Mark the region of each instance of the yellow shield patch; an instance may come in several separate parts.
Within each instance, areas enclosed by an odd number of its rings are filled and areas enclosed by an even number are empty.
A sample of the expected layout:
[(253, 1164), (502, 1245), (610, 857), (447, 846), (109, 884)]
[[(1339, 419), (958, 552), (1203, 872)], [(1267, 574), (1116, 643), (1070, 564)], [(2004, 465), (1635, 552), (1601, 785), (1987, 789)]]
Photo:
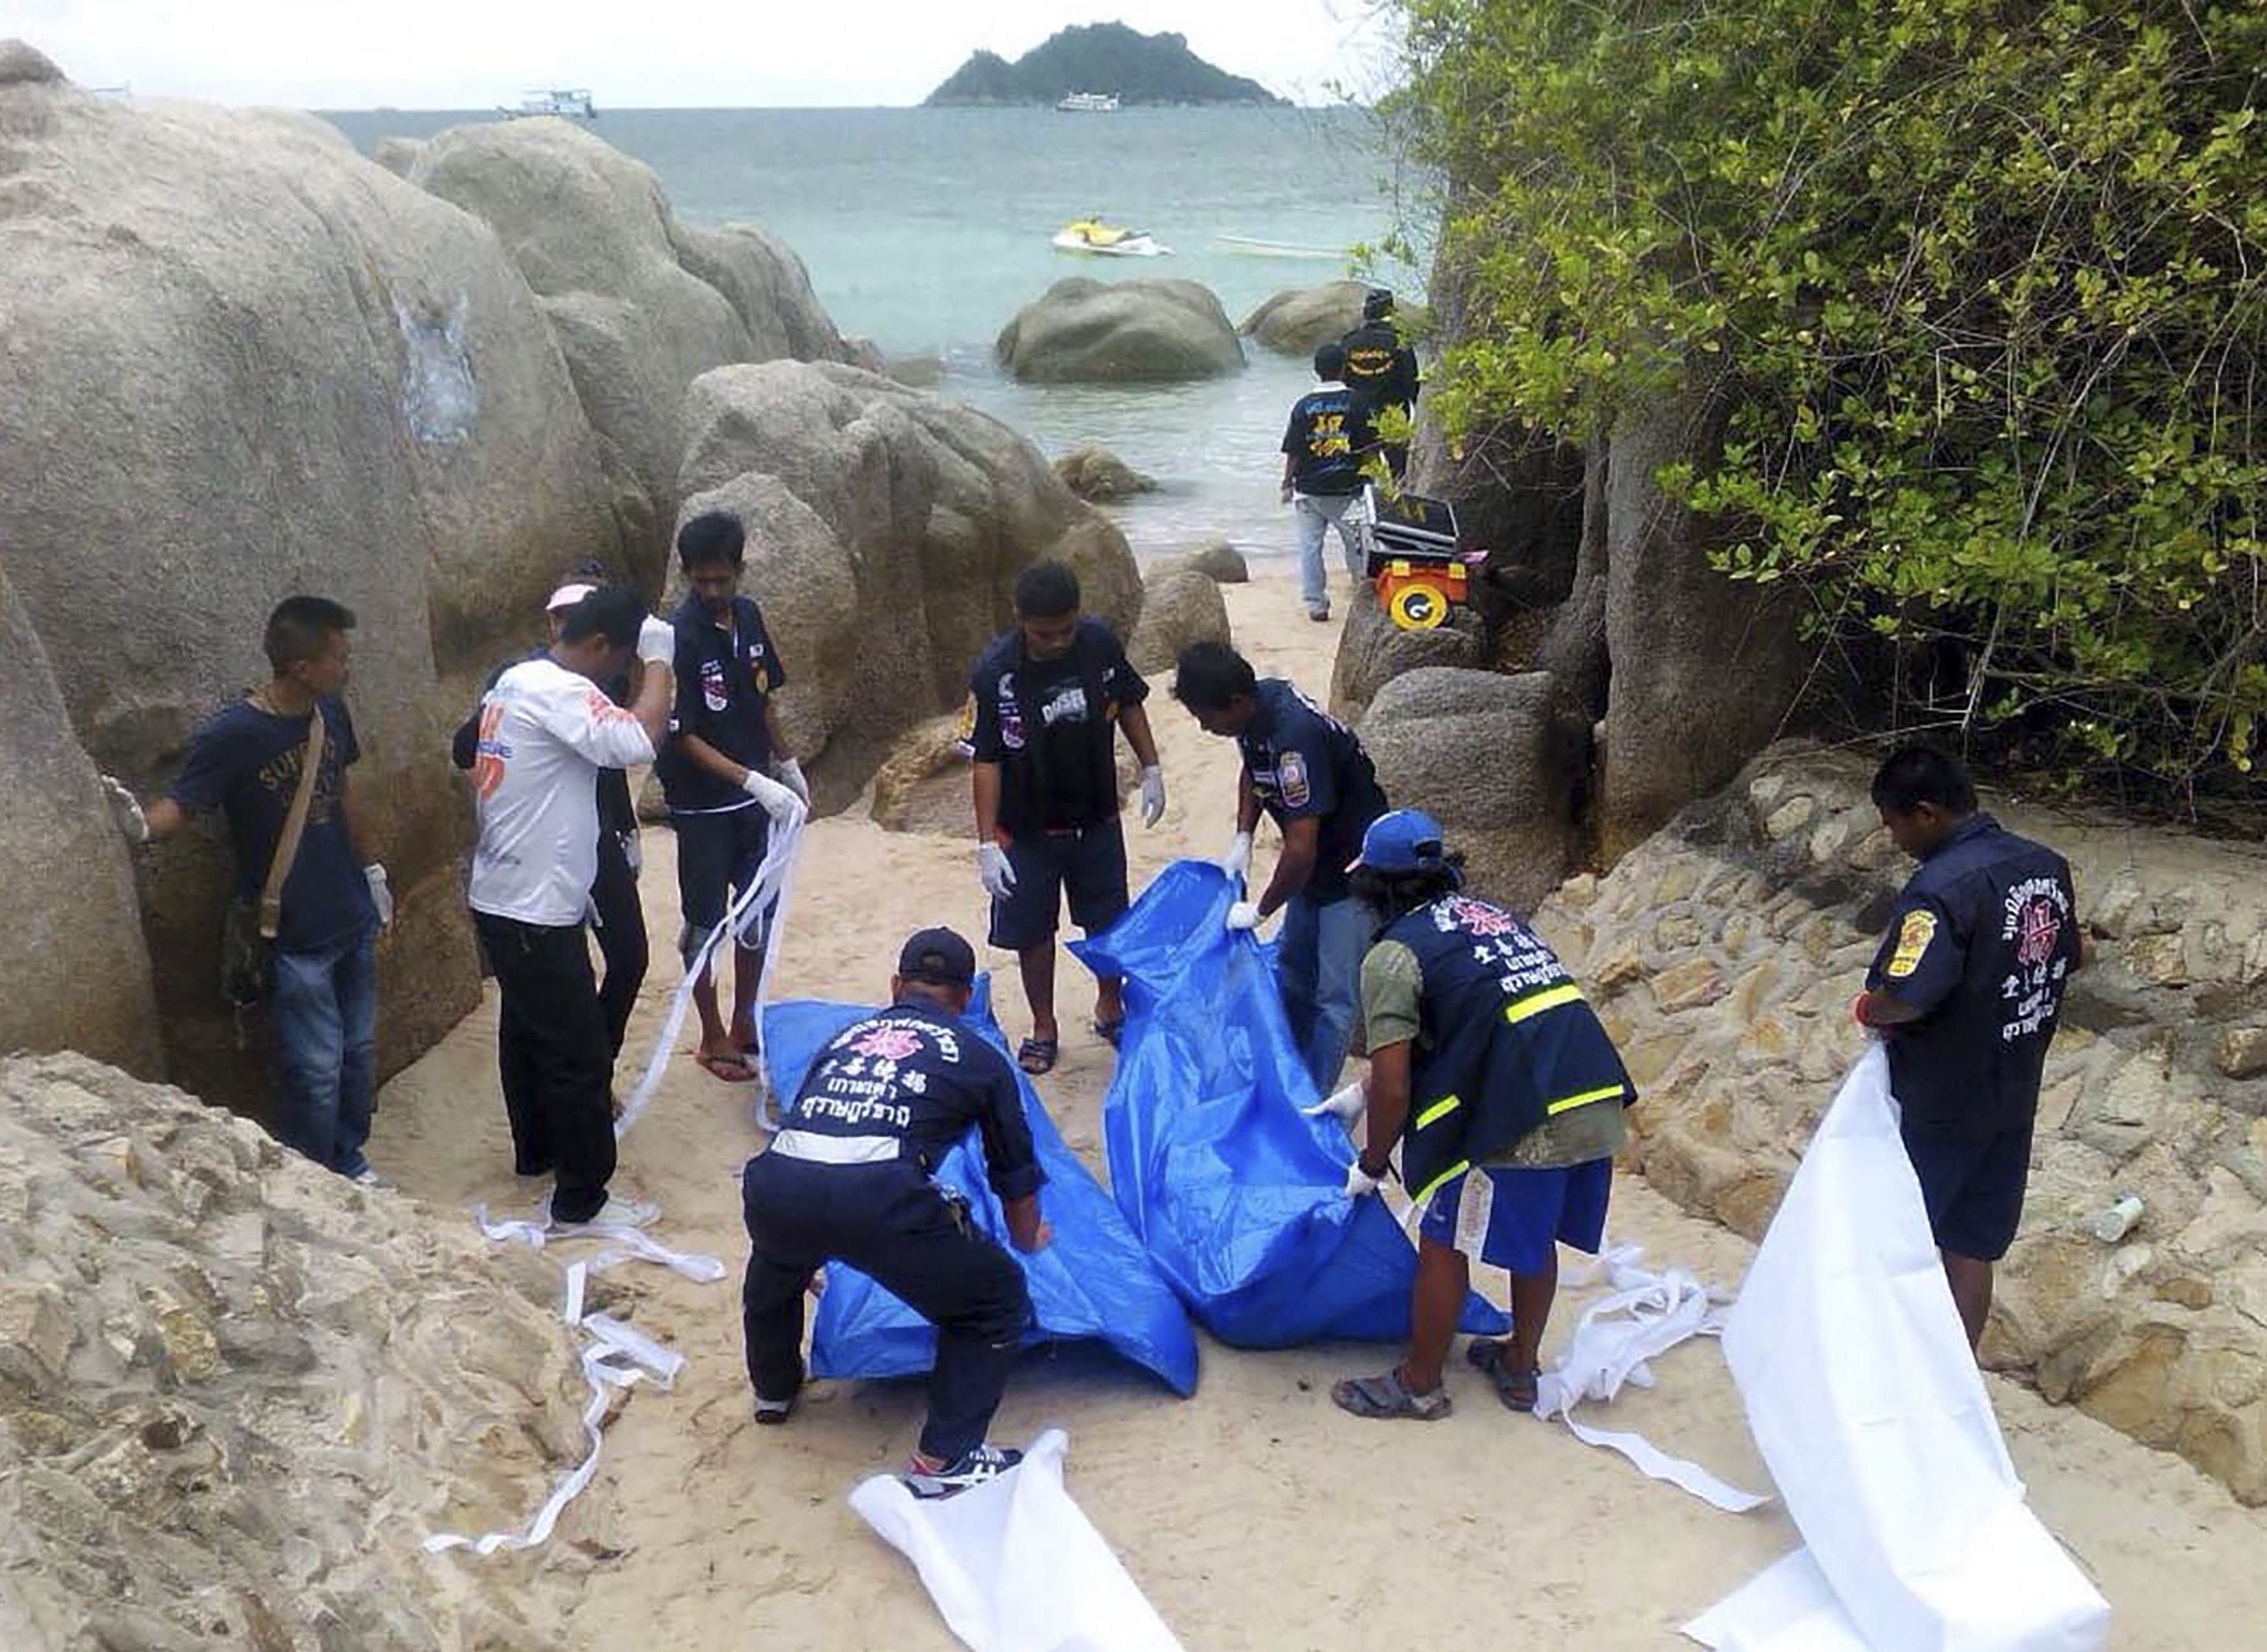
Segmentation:
[(1884, 972), (1888, 977), (1902, 979), (1910, 976), (1918, 967), (1936, 932), (1937, 919), (1934, 913), (1922, 908), (1910, 912), (1904, 917), (1899, 931), (1896, 949)]

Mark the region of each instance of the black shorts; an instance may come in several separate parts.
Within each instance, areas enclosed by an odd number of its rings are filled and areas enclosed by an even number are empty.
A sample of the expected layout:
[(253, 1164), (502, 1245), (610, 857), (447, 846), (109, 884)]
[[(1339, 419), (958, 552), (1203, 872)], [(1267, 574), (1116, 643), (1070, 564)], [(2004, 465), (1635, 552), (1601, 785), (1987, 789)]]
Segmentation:
[(1125, 844), (1119, 819), (1112, 819), (1070, 832), (1036, 832), (1009, 840), (1006, 852), (1016, 881), (1009, 899), (992, 903), (989, 939), (991, 945), (1019, 951), (1050, 939), (1056, 932), (1063, 894), (1067, 893), (1070, 919), (1089, 935), (1114, 922), (1129, 904)]
[(670, 820), (677, 839), (678, 874), (683, 923), (679, 939), (680, 954), (689, 961), (727, 912), (730, 905), (752, 882), (767, 848), (769, 818), (763, 808), (752, 804), (749, 808), (717, 814), (674, 814)]
[(2031, 1158), (2032, 1124), (2029, 1122), (1977, 1139), (1934, 1135), (1906, 1125), (1902, 1133), (1907, 1153), (1919, 1180), (1933, 1234), (1941, 1250), (1980, 1261), (1995, 1261), (2006, 1254), (2016, 1233), (2023, 1206)]

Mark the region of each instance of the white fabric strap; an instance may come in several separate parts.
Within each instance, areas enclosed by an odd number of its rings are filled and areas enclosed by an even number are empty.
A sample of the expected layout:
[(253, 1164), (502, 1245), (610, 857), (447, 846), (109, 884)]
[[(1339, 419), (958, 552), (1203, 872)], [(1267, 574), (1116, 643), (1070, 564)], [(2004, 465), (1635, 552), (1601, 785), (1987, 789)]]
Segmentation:
[(897, 1137), (871, 1136), (835, 1137), (801, 1129), (786, 1129), (775, 1136), (767, 1152), (791, 1159), (832, 1166), (852, 1166), (894, 1162), (901, 1157), (903, 1144)]

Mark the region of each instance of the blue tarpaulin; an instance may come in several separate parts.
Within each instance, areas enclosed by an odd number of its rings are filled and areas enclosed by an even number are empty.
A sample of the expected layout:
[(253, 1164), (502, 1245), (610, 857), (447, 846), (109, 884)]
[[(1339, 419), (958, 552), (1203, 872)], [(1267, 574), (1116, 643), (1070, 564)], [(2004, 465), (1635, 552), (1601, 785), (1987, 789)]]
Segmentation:
[[(1152, 1261), (1200, 1321), (1227, 1343), (1252, 1347), (1281, 1347), (1327, 1336), (1388, 1341), (1408, 1335), (1415, 1249), (1384, 1202), (1376, 1195), (1350, 1201), (1342, 1190), (1354, 1151), (1336, 1121), (1301, 1115), (1316, 1098), (1289, 1034), (1267, 958), (1251, 934), (1227, 932), (1223, 917), (1234, 895), (1226, 874), (1208, 861), (1180, 860), (1168, 867), (1111, 929), (1071, 948), (1096, 973), (1124, 976), (1128, 1018), (1104, 1111), (1105, 1150), (1114, 1197)], [(1500, 1335), (1508, 1319), (1475, 1295), (1465, 1304), (1464, 1330)]]
[[(1039, 1196), (1053, 1239), (1035, 1255), (1015, 1254), (1026, 1276), (1037, 1319), (1026, 1344), (1097, 1339), (1186, 1395), (1196, 1386), (1197, 1350), (1186, 1314), (1105, 1193), (1061, 1137), (1030, 1084), (1019, 1078), (1026, 1115), (1047, 1183)], [(815, 1375), (836, 1378), (879, 1378), (925, 1373), (934, 1363), (935, 1333), (932, 1324), (865, 1276), (838, 1263), (830, 1266), (813, 1327), (811, 1367)], [(811, 999), (771, 1004), (763, 1012), (766, 1062), (781, 1096), (794, 1095), (820, 1048), (843, 1028), (875, 1012), (873, 1007)], [(940, 1166), (935, 1180), (968, 1196), (972, 1220), (1003, 1245), (1009, 1244), (1003, 1210), (985, 1177), (979, 1144), (972, 1129)], [(992, 1018), (986, 982), (964, 1019), (1004, 1053), (1006, 1042)]]

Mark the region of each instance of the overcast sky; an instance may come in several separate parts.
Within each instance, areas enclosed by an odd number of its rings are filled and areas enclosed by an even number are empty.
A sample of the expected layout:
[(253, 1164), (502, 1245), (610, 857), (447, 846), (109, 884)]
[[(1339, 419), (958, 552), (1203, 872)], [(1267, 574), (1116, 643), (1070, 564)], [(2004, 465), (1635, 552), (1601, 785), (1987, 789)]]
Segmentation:
[(8, 0), (0, 8), (0, 33), (20, 33), (82, 85), (130, 84), (136, 92), (325, 108), (478, 108), (516, 100), (529, 87), (590, 86), (602, 107), (905, 105), (917, 102), (979, 46), (1012, 59), (1067, 23), (1118, 19), (1145, 32), (1179, 31), (1200, 56), (1302, 102), (1327, 101), (1333, 81), (1376, 92), (1384, 58), (1373, 0), (1096, 0), (1092, 10), (1033, 0)]

